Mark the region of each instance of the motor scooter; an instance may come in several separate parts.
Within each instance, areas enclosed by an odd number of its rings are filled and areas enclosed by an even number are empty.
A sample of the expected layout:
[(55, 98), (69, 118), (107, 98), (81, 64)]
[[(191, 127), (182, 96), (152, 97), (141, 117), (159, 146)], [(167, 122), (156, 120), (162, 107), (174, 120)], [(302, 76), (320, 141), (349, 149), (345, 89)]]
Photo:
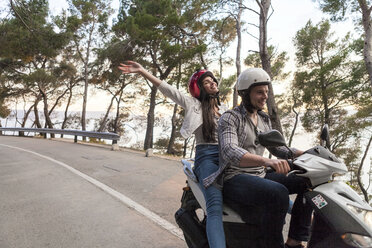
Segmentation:
[[(335, 178), (348, 172), (346, 165), (341, 161), (324, 146), (320, 145), (309, 149), (297, 158), (288, 160), (291, 167), (290, 173), (309, 179), (309, 187), (304, 196), (304, 201), (308, 202), (313, 208), (313, 216), (310, 239), (307, 245), (308, 248), (345, 248), (360, 247), (365, 248), (372, 247), (372, 207), (361, 198), (352, 188), (342, 181)], [(206, 212), (205, 200), (193, 170), (193, 161), (185, 159), (182, 163), (187, 179), (181, 199), (181, 207), (175, 214), (176, 222), (183, 231), (188, 247), (197, 248), (209, 248), (205, 230)], [(261, 247), (259, 224), (260, 209), (251, 210), (252, 216), (244, 216), (244, 222), (239, 214), (239, 206), (224, 204), (223, 219), (227, 247)], [(282, 135), (276, 129), (258, 135), (259, 142), (265, 147), (284, 146), (288, 148)], [(321, 135), (322, 143), (329, 139), (328, 125), (324, 125)]]

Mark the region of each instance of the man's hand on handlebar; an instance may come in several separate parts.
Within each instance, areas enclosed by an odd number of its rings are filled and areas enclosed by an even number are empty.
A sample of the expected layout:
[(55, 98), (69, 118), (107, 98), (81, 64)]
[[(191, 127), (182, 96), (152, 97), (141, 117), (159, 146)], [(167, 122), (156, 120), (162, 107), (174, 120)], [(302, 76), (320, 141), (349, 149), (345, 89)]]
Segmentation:
[(290, 167), (287, 161), (286, 160), (278, 159), (267, 159), (265, 163), (265, 167), (270, 167), (274, 169), (277, 173), (286, 174), (290, 171)]

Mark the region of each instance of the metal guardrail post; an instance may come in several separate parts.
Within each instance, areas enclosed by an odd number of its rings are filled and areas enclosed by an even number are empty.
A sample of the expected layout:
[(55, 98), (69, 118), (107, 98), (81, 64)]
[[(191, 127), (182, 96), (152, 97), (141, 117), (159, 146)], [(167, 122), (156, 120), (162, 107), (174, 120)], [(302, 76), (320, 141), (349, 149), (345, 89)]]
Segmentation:
[(112, 146), (111, 150), (115, 151), (119, 150), (119, 147), (117, 143), (117, 140), (112, 140)]
[(74, 138), (74, 143), (77, 143), (77, 135), (75, 135)]

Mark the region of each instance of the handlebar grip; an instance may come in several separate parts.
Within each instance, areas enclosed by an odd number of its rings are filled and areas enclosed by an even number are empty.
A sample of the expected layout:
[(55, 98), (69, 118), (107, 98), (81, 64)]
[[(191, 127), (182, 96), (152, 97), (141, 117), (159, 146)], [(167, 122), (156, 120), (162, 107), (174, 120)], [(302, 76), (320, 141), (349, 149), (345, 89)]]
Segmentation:
[(265, 167), (265, 171), (266, 173), (270, 173), (275, 172), (275, 169), (269, 166), (270, 167)]
[(294, 170), (294, 164), (292, 159), (287, 159), (287, 161), (291, 171)]
[[(293, 171), (295, 167), (295, 166), (292, 159), (288, 159), (285, 161), (287, 161), (290, 168), (290, 171)], [(270, 166), (266, 167), (265, 168), (265, 172), (268, 173), (276, 172), (276, 170)]]

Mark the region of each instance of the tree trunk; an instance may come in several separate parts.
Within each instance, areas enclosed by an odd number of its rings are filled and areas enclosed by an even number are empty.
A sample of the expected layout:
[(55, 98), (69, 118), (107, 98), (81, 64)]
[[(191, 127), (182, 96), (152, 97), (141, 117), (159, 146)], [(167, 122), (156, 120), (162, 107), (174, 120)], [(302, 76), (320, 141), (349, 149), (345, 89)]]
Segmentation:
[(187, 148), (188, 143), (190, 139), (190, 137), (185, 139), (184, 138), (183, 151), (183, 158), (187, 157), (186, 156)]
[(173, 150), (176, 134), (176, 123), (177, 117), (176, 117), (178, 105), (176, 104), (174, 105), (173, 114), (171, 120), (172, 126), (171, 133), (167, 149), (167, 154), (171, 154), (174, 155), (175, 153), (174, 148)]
[[(239, 3), (239, 9), (236, 21), (237, 42), (236, 62), (237, 76), (237, 78), (238, 78), (241, 72), (241, 17), (243, 9), (242, 2), (242, 0), (240, 0)], [(237, 106), (238, 100), (238, 94), (236, 88), (237, 87), (234, 87), (233, 92), (233, 107)]]
[(288, 144), (288, 147), (291, 147), (291, 142), (292, 144), (293, 139), (297, 126), (299, 117), (299, 113), (295, 111), (294, 107), (293, 106), (292, 110), (295, 114), (295, 122), (290, 136)]
[(218, 81), (221, 85), (223, 74), (222, 76), (223, 70), (223, 54), (222, 51), (219, 57), (219, 79)]
[(43, 98), (44, 106), (43, 111), (44, 109), (44, 113), (46, 124), (45, 122), (45, 127), (52, 128), (53, 128), (53, 124), (50, 118), (48, 108), (48, 103), (47, 99), (46, 94), (43, 93)]
[[(67, 123), (68, 115), (68, 110), (71, 103), (72, 97), (73, 96), (72, 92), (72, 88), (70, 88), (69, 91), (69, 95), (65, 109), (64, 114), (64, 119), (62, 124), (61, 129), (65, 129), (66, 123)], [(63, 135), (60, 136), (63, 137)]]
[[(144, 146), (144, 150), (146, 150), (150, 148), (153, 148), (153, 133), (155, 118), (154, 116), (156, 103), (156, 96), (157, 90), (158, 90), (156, 86), (153, 85), (149, 88), (151, 89), (150, 104), (150, 105), (147, 117), (147, 126), (145, 139)], [(152, 59), (153, 65), (153, 75), (156, 75), (156, 69), (160, 75), (160, 80), (162, 81), (166, 79), (171, 72), (174, 67), (171, 66), (167, 68), (164, 72), (160, 69), (161, 67), (157, 62), (156, 51), (150, 49), (150, 55)]]
[(105, 115), (102, 120), (100, 124), (100, 126), (97, 132), (102, 132), (104, 129), (106, 125), (109, 114), (113, 104), (114, 99), (116, 98), (117, 94), (115, 94), (111, 99), (110, 103), (106, 111)]
[[(261, 3), (257, 0), (256, 1), (260, 8), (259, 32), (260, 33), (259, 38), (259, 50), (262, 66), (265, 71), (272, 77), (270, 57), (268, 52), (267, 43), (267, 30), (268, 12), (271, 5), (271, 0), (261, 0)], [(283, 133), (278, 113), (277, 106), (275, 101), (273, 89), (272, 84), (269, 84), (269, 93), (267, 103), (268, 110), (270, 118), (272, 125), (272, 127), (282, 133)]]
[(58, 97), (49, 111), (49, 115), (51, 115), (54, 110), (59, 104), (60, 102), (67, 93), (69, 90), (68, 88), (59, 96)]
[(38, 110), (38, 103), (40, 102), (41, 98), (41, 94), (39, 94), (36, 99), (34, 105), (34, 110), (35, 120), (34, 122), (37, 128), (42, 128), (41, 124), (40, 123), (39, 115)]
[[(112, 107), (114, 100), (116, 99), (117, 104), (117, 108), (114, 129), (116, 132), (117, 128), (117, 124), (120, 112), (119, 110), (120, 110), (119, 106), (120, 104), (123, 92), (123, 91), (126, 86), (125, 82), (122, 82), (120, 89), (116, 91), (111, 100), (110, 104), (102, 121), (98, 130), (98, 132), (102, 132), (104, 130), (107, 120), (110, 110)], [(117, 100), (117, 96), (120, 95), (119, 100)]]
[[(171, 133), (167, 149), (167, 154), (174, 154), (175, 152), (173, 146), (174, 148), (175, 137), (176, 139), (177, 117), (176, 117), (178, 105), (176, 104), (175, 104), (171, 121), (172, 125)], [(178, 75), (177, 79), (176, 88), (179, 89), (179, 86), (181, 82), (182, 68), (181, 62), (178, 66)], [(221, 77), (220, 81), (222, 79)]]
[[(69, 95), (66, 106), (64, 113), (64, 119), (62, 125), (61, 124), (61, 129), (65, 129), (66, 123), (67, 123), (68, 115), (68, 110), (71, 103), (72, 97), (73, 96), (72, 91), (72, 86), (70, 83), (69, 91)], [(63, 134), (61, 134), (61, 138), (63, 138)]]
[[(84, 85), (84, 91), (83, 100), (82, 113), (81, 122), (82, 126), (82, 130), (85, 131), (86, 129), (86, 110), (87, 102), (88, 86), (88, 81), (86, 78)], [(85, 140), (85, 137), (83, 137), (83, 140)]]
[(150, 103), (150, 107), (147, 116), (147, 126), (145, 139), (144, 144), (144, 150), (146, 150), (150, 148), (153, 148), (153, 133), (155, 117), (154, 116), (156, 101), (155, 103), (156, 98), (157, 88), (156, 86), (152, 86), (151, 89)]
[(190, 157), (194, 156), (193, 155), (193, 153), (195, 148), (195, 144), (196, 140), (195, 137), (194, 137), (191, 149), (190, 153)]
[(365, 32), (364, 43), (363, 51), (364, 59), (366, 67), (369, 77), (369, 79), (371, 87), (371, 94), (372, 92), (372, 34), (371, 23), (372, 25), (371, 16), (371, 11), (372, 9), (368, 7), (367, 2), (364, 0), (358, 0), (360, 6), (362, 11), (362, 19), (363, 27)]
[[(82, 130), (85, 131), (86, 129), (86, 109), (87, 105), (88, 89), (89, 84), (88, 75), (88, 66), (89, 62), (91, 45), (92, 39), (92, 35), (94, 30), (95, 24), (95, 22), (93, 22), (93, 24), (90, 30), (89, 35), (87, 46), (87, 51), (85, 59), (83, 60), (84, 64), (84, 91), (83, 102), (82, 117), (81, 121), (82, 125)], [(82, 136), (84, 142), (86, 139), (86, 137), (84, 136)]]
[[(322, 90), (322, 97), (324, 112), (324, 124), (327, 124), (330, 128), (330, 114), (331, 110), (330, 110), (328, 102), (327, 89), (324, 76), (321, 76)], [(329, 137), (326, 141), (326, 147), (331, 150), (330, 138), (329, 140)], [(321, 69), (323, 69), (323, 62), (321, 65)], [(333, 152), (333, 149), (332, 150)]]
[(120, 114), (120, 105), (122, 98), (124, 89), (124, 85), (121, 89), (119, 96), (119, 99), (115, 99), (117, 100), (116, 115), (114, 123), (113, 132), (116, 133), (118, 132), (118, 126)]
[(368, 192), (366, 190), (363, 185), (361, 181), (361, 173), (364, 161), (368, 153), (369, 148), (372, 142), (372, 136), (371, 136), (368, 143), (362, 159), (360, 165), (358, 169), (357, 176), (358, 184), (363, 193), (365, 199), (368, 204), (369, 201)]
[[(45, 127), (47, 127), (53, 129), (53, 124), (50, 118), (49, 112), (48, 109), (48, 101), (47, 96), (45, 92), (46, 91), (40, 90), (43, 100), (44, 106), (43, 111), (44, 109), (45, 123)], [(56, 135), (52, 133), (50, 134), (51, 138), (54, 138), (55, 136)]]
[[(25, 114), (22, 121), (21, 126), (23, 128), (25, 127), (28, 117), (32, 110), (34, 106), (33, 104), (31, 107), (30, 105), (30, 107)], [(24, 132), (23, 131), (19, 131), (19, 136), (24, 136)], [(0, 124), (1, 126), (1, 122)]]
[(34, 106), (33, 104), (27, 111), (24, 116), (21, 126), (23, 128), (25, 127), (28, 117), (32, 110)]
[(193, 154), (193, 152), (195, 144), (195, 136), (194, 139), (192, 135), (191, 137), (187, 138), (184, 141), (183, 152), (183, 156), (185, 159), (187, 151), (187, 147), (191, 139), (193, 138), (193, 143), (191, 148), (190, 155), (187, 157), (192, 158)]

